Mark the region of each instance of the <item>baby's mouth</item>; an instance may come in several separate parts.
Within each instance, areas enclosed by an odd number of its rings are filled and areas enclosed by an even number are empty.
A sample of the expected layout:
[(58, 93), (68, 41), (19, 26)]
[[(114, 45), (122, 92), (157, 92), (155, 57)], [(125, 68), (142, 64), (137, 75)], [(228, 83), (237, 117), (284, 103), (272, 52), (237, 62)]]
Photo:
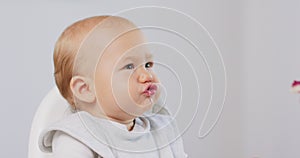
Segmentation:
[(151, 96), (155, 94), (157, 90), (158, 86), (157, 88), (157, 85), (154, 84), (150, 84), (150, 86), (149, 84), (143, 92), (143, 94), (147, 96)]

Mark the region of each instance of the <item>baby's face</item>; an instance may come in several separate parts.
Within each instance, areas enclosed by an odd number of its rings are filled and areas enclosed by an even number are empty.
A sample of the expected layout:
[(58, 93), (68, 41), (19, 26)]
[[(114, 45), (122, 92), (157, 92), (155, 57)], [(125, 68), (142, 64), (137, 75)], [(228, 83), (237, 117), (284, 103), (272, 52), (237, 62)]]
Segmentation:
[(151, 108), (157, 100), (159, 96), (159, 81), (152, 69), (154, 65), (152, 55), (143, 43), (145, 42), (141, 32), (137, 30), (127, 33), (116, 40), (108, 47), (100, 58), (96, 67), (94, 78), (96, 95), (98, 103), (107, 116), (117, 119), (129, 119), (140, 115)]

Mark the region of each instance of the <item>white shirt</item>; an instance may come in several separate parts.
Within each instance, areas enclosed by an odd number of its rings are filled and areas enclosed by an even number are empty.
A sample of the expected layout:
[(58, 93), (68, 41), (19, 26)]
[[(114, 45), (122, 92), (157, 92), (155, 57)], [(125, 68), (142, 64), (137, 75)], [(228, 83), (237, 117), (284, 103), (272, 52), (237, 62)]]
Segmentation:
[[(52, 141), (53, 151), (53, 158), (98, 158), (96, 153), (94, 153), (91, 149), (81, 142), (67, 134), (61, 131), (56, 131), (53, 137), (53, 143)], [(137, 132), (143, 132), (151, 130), (149, 124), (143, 124), (143, 123), (140, 119), (136, 119), (134, 126), (132, 130), (132, 131)], [(127, 130), (126, 126), (117, 122), (112, 121), (108, 121), (110, 122), (114, 125), (123, 130)]]
[(54, 136), (53, 139), (52, 146), (53, 144), (53, 158), (97, 158), (95, 153), (89, 148), (85, 145), (79, 141), (65, 133), (60, 131), (57, 131)]
[(43, 131), (40, 137), (39, 143), (42, 151), (49, 152), (53, 152), (54, 158), (94, 158), (98, 155), (101, 155), (106, 158), (116, 158), (114, 157), (124, 158), (128, 157), (133, 158), (156, 158), (160, 157), (165, 158), (179, 158), (186, 157), (186, 154), (184, 153), (183, 144), (176, 127), (175, 122), (170, 116), (157, 114), (158, 115), (137, 117), (132, 131), (128, 131), (126, 126), (122, 124), (104, 119), (94, 117), (88, 113), (82, 111), (72, 115), (56, 123)]

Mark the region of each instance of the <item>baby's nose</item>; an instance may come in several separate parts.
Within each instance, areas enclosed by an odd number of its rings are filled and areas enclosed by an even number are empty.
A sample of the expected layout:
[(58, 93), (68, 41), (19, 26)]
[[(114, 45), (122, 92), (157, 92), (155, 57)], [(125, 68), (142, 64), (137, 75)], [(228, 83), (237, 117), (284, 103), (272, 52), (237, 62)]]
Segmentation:
[(153, 81), (153, 77), (151, 73), (152, 72), (150, 72), (147, 70), (143, 68), (141, 68), (142, 70), (140, 72), (138, 80), (139, 78), (139, 82), (144, 83), (148, 82), (152, 82)]

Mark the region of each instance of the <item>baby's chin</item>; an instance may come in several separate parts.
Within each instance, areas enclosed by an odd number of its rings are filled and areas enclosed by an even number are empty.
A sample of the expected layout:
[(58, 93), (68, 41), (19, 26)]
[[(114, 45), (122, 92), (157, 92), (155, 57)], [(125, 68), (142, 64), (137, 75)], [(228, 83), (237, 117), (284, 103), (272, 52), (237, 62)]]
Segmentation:
[(142, 115), (146, 112), (151, 110), (158, 100), (159, 96), (159, 93), (156, 94), (151, 96), (144, 95), (140, 95), (137, 97), (131, 97), (127, 98), (122, 101), (121, 102), (121, 98), (117, 103), (120, 109), (121, 110), (129, 115), (137, 117)]
[(132, 116), (137, 117), (142, 115), (147, 111), (151, 110), (154, 104), (154, 102), (151, 97), (151, 100), (150, 98), (146, 98), (143, 102), (139, 103), (130, 104), (134, 106), (120, 107), (124, 110), (123, 111)]
[(138, 106), (143, 107), (147, 107), (151, 108), (153, 105), (157, 103), (159, 97), (159, 93), (158, 93), (153, 96), (145, 96), (145, 95), (141, 98), (143, 98), (140, 104), (138, 104)]

